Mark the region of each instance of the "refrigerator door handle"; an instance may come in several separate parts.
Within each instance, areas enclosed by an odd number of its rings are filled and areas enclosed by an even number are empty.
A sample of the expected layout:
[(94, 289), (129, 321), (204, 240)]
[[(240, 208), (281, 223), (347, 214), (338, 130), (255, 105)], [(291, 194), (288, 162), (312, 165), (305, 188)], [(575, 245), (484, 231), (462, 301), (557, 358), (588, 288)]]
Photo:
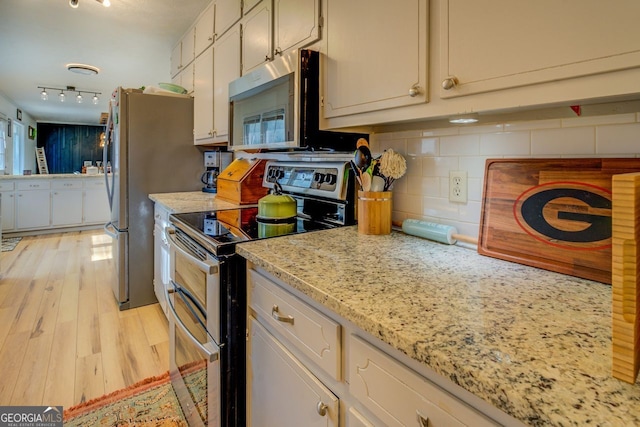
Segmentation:
[(113, 100), (109, 100), (109, 112), (107, 121), (106, 125), (105, 136), (105, 143), (103, 147), (103, 163), (104, 173), (107, 195), (109, 203), (110, 209), (111, 211), (113, 208), (113, 196), (114, 192), (115, 176), (112, 170), (111, 172), (111, 185), (109, 179), (109, 175), (107, 165), (109, 164), (108, 153), (109, 146), (111, 145), (112, 127), (114, 124), (113, 117), (114, 111)]
[(115, 239), (117, 239), (118, 238), (116, 229), (114, 227), (112, 222), (109, 222), (104, 225), (104, 230), (107, 235)]

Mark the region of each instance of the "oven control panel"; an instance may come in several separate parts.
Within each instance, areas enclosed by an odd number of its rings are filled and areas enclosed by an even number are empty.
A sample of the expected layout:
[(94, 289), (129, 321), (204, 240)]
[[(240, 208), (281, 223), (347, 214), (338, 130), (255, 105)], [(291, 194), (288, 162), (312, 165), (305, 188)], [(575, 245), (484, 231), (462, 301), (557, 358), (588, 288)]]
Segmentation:
[(321, 162), (316, 163), (306, 162), (287, 162), (271, 161), (266, 164), (263, 182), (263, 186), (272, 188), (276, 182), (282, 186), (283, 190), (291, 193), (308, 194), (336, 199), (343, 199), (346, 185), (346, 179), (345, 175), (346, 171), (346, 164), (342, 162)]

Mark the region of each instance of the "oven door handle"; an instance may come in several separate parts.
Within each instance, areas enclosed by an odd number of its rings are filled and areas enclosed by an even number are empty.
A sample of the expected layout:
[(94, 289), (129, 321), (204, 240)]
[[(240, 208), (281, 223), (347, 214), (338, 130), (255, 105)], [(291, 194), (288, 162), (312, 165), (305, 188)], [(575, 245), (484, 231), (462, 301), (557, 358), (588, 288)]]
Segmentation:
[(164, 234), (170, 247), (172, 247), (196, 264), (205, 274), (209, 275), (213, 275), (218, 273), (218, 264), (209, 260), (201, 260), (193, 256), (192, 253), (176, 240), (174, 236), (175, 234), (175, 228), (171, 226), (164, 227)]
[(204, 344), (197, 340), (190, 332), (184, 323), (183, 323), (174, 307), (172, 298), (170, 297), (170, 293), (175, 293), (175, 287), (170, 292), (167, 285), (164, 289), (165, 296), (170, 312), (171, 316), (175, 323), (192, 343), (194, 345), (207, 356), (209, 363), (216, 362), (219, 358), (219, 350), (215, 348), (213, 344), (209, 342)]

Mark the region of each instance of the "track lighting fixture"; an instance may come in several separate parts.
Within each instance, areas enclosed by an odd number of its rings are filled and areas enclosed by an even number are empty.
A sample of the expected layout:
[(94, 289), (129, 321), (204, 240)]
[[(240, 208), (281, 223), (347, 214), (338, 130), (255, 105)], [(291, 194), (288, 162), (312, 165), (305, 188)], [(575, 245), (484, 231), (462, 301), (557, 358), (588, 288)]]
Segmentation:
[(78, 8), (78, 4), (79, 0), (69, 0), (69, 5), (73, 8)]
[(51, 90), (60, 91), (58, 97), (60, 102), (65, 102), (66, 98), (65, 92), (73, 92), (77, 93), (76, 98), (76, 103), (83, 103), (84, 99), (81, 93), (93, 93), (92, 102), (95, 106), (99, 103), (99, 99), (98, 95), (101, 95), (101, 92), (91, 91), (78, 90), (73, 86), (67, 86), (66, 88), (44, 87), (39, 86), (38, 88), (42, 90), (40, 96), (43, 101), (48, 101), (48, 94), (47, 89)]

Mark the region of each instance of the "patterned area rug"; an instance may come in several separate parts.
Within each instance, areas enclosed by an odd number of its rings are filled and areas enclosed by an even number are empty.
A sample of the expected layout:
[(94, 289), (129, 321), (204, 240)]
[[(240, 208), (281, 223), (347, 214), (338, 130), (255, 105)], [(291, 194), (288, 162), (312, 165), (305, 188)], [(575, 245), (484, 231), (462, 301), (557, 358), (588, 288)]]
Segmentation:
[(165, 426), (177, 426), (184, 427), (188, 426), (179, 403), (170, 382), (169, 371), (161, 376), (149, 378), (127, 388), (70, 408), (64, 411), (64, 426), (142, 426), (146, 427)]
[(14, 250), (17, 245), (22, 239), (22, 237), (16, 237), (12, 238), (2, 238), (2, 252), (5, 252)]

